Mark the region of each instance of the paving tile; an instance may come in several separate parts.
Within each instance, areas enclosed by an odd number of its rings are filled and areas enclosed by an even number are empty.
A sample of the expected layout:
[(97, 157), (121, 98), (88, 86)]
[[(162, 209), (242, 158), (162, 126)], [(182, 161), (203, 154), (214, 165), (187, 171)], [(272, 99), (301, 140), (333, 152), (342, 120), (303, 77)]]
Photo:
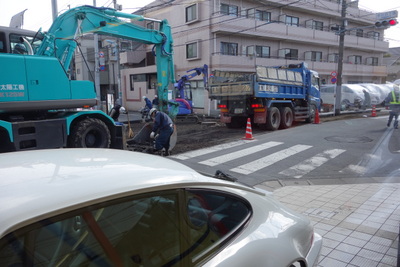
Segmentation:
[(399, 228), (400, 227), (391, 225), (383, 224), (380, 229), (381, 230), (382, 230), (394, 233), (398, 233), (399, 232)]
[(393, 257), (397, 257), (398, 255), (398, 250), (394, 248), (391, 248), (391, 247), (387, 250), (386, 255), (388, 255)]
[(369, 241), (373, 236), (373, 235), (365, 233), (363, 233), (358, 231), (354, 231), (348, 236), (363, 240)]
[(340, 243), (335, 249), (336, 250), (338, 250), (350, 253), (354, 255), (355, 255), (362, 249), (359, 247), (355, 246), (344, 243)]
[(383, 253), (379, 253), (371, 250), (365, 249), (361, 249), (359, 253), (356, 255), (358, 256), (372, 260), (378, 262), (380, 262), (384, 255)]
[(340, 243), (339, 241), (338, 243), (338, 241), (327, 238), (324, 235), (323, 244), (323, 245), (329, 248), (335, 249)]
[(370, 242), (369, 242), (362, 248), (370, 250), (384, 254), (387, 254), (387, 252), (390, 248), (390, 246), (383, 245)]
[[(397, 236), (398, 238), (398, 233), (382, 230), (380, 228), (380, 231), (379, 229), (375, 235), (376, 236), (389, 239), (390, 240), (395, 240)], [(397, 242), (398, 244), (398, 241)]]
[(339, 250), (335, 249), (327, 256), (330, 258), (335, 259), (342, 262), (347, 263), (351, 261), (354, 257), (356, 255)]
[(324, 245), (321, 249), (320, 257), (326, 256), (334, 250), (331, 248), (329, 248), (325, 246)]
[(352, 237), (348, 237), (342, 242), (344, 243), (356, 246), (361, 248), (365, 246), (365, 245), (368, 241)]
[(347, 267), (347, 263), (339, 261), (339, 260), (334, 259), (327, 257), (325, 257), (318, 265), (318, 267)]
[(347, 238), (347, 236), (345, 235), (332, 232), (328, 232), (324, 237), (340, 242), (341, 242)]
[(373, 236), (370, 240), (370, 242), (380, 245), (384, 245), (390, 247), (393, 242), (391, 239), (381, 237), (377, 236)]
[(374, 235), (378, 230), (378, 228), (374, 227), (372, 227), (365, 225), (365, 221), (364, 223), (356, 228), (356, 230), (360, 232), (369, 234)]
[(337, 233), (348, 236), (353, 232), (352, 230), (341, 227), (334, 227), (331, 231), (335, 233)]
[(352, 260), (350, 263), (351, 264), (352, 264), (359, 267), (374, 267), (378, 266), (379, 262), (375, 261), (356, 255)]

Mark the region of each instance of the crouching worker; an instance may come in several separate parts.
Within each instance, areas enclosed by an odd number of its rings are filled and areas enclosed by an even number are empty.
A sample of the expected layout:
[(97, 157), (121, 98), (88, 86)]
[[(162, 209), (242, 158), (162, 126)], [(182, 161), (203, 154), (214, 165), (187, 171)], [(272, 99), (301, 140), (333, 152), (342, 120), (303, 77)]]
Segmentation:
[(173, 133), (173, 123), (171, 119), (166, 113), (159, 111), (158, 111), (154, 108), (152, 108), (149, 113), (150, 117), (152, 118), (154, 123), (152, 131), (150, 135), (150, 137), (154, 139), (156, 136), (157, 131), (158, 135), (155, 141), (155, 148), (154, 146), (155, 151), (154, 152), (162, 150), (164, 148), (167, 156), (168, 154), (169, 156), (169, 148), (170, 138)]

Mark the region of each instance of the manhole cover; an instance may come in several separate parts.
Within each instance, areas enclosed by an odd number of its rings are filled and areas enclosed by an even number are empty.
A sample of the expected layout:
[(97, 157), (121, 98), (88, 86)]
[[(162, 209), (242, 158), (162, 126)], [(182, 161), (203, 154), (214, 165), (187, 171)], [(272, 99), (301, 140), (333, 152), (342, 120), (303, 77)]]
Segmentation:
[(363, 136), (356, 137), (348, 136), (329, 136), (331, 137), (326, 137), (325, 140), (334, 142), (343, 143), (367, 143), (373, 141), (373, 140), (367, 137)]

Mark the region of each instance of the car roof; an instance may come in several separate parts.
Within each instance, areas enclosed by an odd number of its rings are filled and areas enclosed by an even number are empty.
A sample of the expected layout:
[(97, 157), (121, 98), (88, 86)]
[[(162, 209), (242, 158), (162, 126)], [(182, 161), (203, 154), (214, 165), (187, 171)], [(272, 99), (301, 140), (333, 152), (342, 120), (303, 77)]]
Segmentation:
[(148, 154), (112, 149), (54, 149), (4, 153), (0, 155), (0, 237), (15, 229), (41, 219), (99, 202), (126, 196), (132, 192), (139, 193), (174, 188), (178, 186), (193, 186), (202, 185), (232, 187), (251, 190), (242, 185), (204, 176), (184, 165), (169, 159)]

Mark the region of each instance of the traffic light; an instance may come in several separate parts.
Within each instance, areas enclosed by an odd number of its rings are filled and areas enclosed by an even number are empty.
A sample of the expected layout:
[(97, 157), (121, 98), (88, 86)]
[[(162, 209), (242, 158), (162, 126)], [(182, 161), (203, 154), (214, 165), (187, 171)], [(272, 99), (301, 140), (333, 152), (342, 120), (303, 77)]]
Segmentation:
[(378, 21), (375, 23), (375, 27), (379, 28), (384, 27), (388, 27), (397, 25), (397, 23), (398, 23), (396, 19), (389, 19), (385, 20)]

